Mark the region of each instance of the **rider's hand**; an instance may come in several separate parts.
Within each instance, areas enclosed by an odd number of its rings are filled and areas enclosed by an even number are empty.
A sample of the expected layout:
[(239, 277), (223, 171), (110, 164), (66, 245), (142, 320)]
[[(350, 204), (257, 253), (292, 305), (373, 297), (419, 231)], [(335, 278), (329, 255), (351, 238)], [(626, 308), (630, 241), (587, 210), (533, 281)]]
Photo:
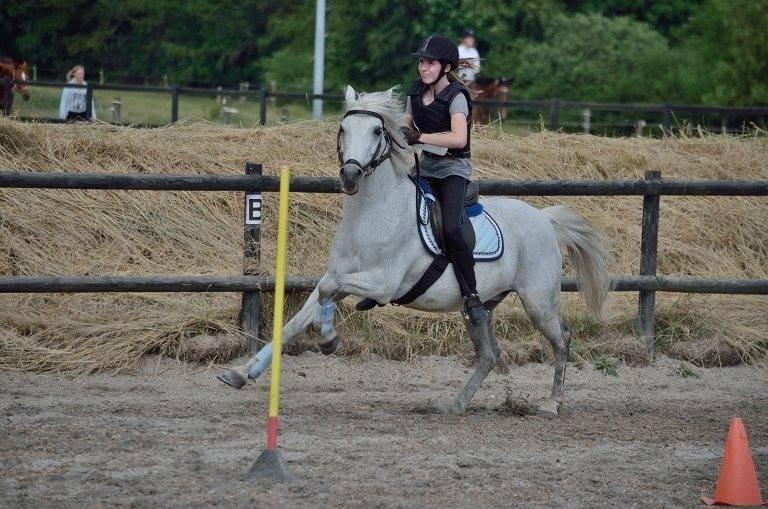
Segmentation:
[(419, 142), (419, 138), (421, 135), (421, 133), (410, 127), (405, 126), (400, 129), (406, 139), (408, 145), (413, 145)]

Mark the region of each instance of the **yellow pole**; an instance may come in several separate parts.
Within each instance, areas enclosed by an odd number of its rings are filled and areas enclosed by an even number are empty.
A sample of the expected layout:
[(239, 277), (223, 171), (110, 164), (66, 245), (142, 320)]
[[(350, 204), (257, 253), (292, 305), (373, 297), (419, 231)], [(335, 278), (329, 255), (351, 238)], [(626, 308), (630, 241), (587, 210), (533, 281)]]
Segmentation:
[(271, 378), (268, 418), (267, 449), (276, 449), (277, 445), (278, 418), (282, 341), (282, 335), (284, 303), (284, 286), (286, 262), (287, 228), (289, 196), (290, 170), (287, 166), (280, 171), (279, 211), (277, 245), (277, 257), (275, 279), (273, 325), (272, 343)]

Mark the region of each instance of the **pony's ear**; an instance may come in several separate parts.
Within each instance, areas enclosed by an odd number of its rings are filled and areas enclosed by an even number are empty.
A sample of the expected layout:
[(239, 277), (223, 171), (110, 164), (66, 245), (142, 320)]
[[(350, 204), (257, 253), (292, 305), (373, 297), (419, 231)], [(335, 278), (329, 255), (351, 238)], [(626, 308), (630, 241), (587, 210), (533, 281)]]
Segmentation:
[(350, 106), (354, 101), (358, 99), (358, 95), (353, 88), (349, 85), (348, 84), (345, 95), (345, 100), (348, 106)]

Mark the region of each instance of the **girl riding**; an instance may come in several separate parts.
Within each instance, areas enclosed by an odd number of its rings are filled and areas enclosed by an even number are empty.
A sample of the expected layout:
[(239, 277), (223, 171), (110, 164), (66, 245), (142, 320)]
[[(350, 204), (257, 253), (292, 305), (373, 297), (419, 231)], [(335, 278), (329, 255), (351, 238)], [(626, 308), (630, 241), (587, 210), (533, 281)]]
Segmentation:
[[(408, 93), (406, 117), (406, 126), (403, 131), (409, 145), (421, 143), (448, 148), (447, 154), (440, 156), (422, 150), (418, 161), (421, 175), (428, 182), (441, 206), (446, 253), (452, 264), (464, 301), (464, 313), (473, 325), (482, 325), (487, 322), (487, 312), (477, 294), (474, 267), (473, 246), (462, 234), (462, 223), (469, 220), (463, 212), (465, 193), (471, 172), (470, 157), (470, 136), (472, 104), (470, 94), (457, 74), (459, 66), (459, 54), (457, 45), (450, 39), (440, 34), (434, 34), (424, 40), (413, 55), (418, 57), (418, 69), (420, 76), (412, 85)], [(372, 300), (369, 307), (362, 301), (357, 309), (372, 308), (376, 303)]]

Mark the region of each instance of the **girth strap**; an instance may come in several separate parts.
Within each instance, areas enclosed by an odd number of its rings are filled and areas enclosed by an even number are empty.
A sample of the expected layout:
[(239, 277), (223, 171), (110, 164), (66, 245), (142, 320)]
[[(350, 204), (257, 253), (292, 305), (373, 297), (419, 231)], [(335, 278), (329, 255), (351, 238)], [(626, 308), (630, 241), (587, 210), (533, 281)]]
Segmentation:
[(420, 279), (416, 283), (408, 292), (398, 299), (392, 301), (391, 303), (397, 305), (404, 305), (412, 302), (422, 295), (441, 277), (449, 263), (448, 257), (440, 255), (435, 257)]

